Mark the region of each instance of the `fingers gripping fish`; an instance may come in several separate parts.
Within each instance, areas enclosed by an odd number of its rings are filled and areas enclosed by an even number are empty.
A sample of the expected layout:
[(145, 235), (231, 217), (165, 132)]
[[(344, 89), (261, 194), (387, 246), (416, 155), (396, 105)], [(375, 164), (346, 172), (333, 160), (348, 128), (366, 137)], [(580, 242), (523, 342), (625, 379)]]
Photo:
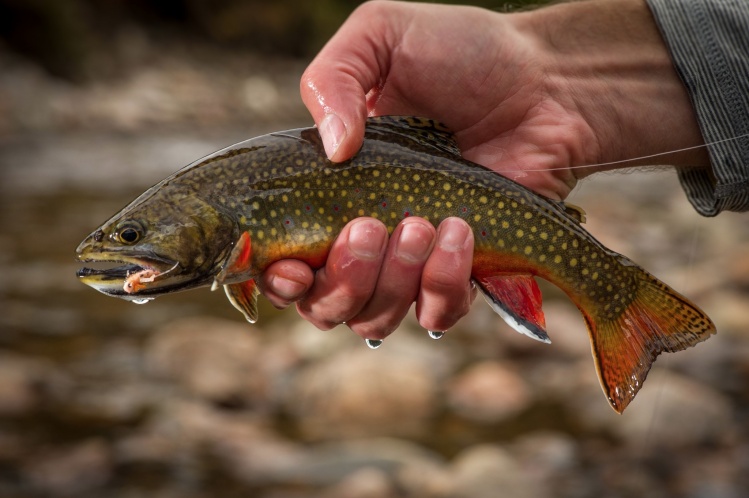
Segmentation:
[(471, 225), (476, 239), (471, 277), (494, 310), (516, 330), (538, 340), (549, 343), (536, 277), (544, 278), (564, 291), (580, 309), (587, 325), (601, 385), (612, 407), (621, 413), (640, 389), (653, 361), (661, 352), (681, 350), (705, 340), (716, 331), (712, 322), (698, 307), (625, 257), (603, 246), (580, 225), (585, 214), (579, 209), (545, 198), (494, 172), (463, 159), (450, 133), (442, 126), (428, 119), (400, 117), (369, 118), (363, 147), (353, 159), (342, 163), (328, 162), (316, 128), (305, 128), (267, 135), (233, 145), (193, 163), (149, 189), (84, 240), (76, 250), (80, 261), (109, 261), (123, 264), (107, 270), (79, 269), (78, 276), (85, 283), (106, 294), (131, 300), (149, 299), (162, 294), (204, 286), (224, 287), (231, 302), (253, 323), (257, 318), (257, 289), (254, 281), (271, 263), (288, 257), (304, 261), (314, 268), (323, 266), (335, 237), (349, 220), (368, 215), (382, 220), (391, 232), (402, 218), (415, 214), (437, 225), (448, 216), (461, 216)]

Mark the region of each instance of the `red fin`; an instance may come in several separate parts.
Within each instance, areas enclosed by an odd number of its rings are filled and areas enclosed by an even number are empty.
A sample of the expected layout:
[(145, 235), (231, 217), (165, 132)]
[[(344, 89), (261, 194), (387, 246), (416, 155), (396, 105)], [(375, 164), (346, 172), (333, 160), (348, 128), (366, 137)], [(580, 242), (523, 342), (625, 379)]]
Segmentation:
[(531, 275), (508, 275), (502, 276), (480, 277), (476, 279), (478, 286), (493, 309), (512, 327), (519, 332), (540, 341), (547, 343), (551, 342), (545, 330), (545, 319), (542, 309), (542, 296), (537, 283)]
[[(583, 310), (591, 338), (594, 357), (602, 388), (614, 410), (621, 413), (633, 399), (641, 387), (654, 360), (662, 352), (672, 352), (685, 349), (705, 340), (716, 332), (714, 325), (708, 316), (687, 299), (637, 266), (638, 275), (637, 288), (634, 300), (619, 316), (612, 320), (597, 318)], [(598, 316), (605, 316), (606, 310), (599, 310)]]
[(259, 292), (254, 280), (248, 280), (248, 281), (224, 286), (225, 291), (232, 305), (244, 314), (245, 318), (251, 323), (256, 323), (258, 316), (257, 299)]
[(222, 269), (216, 277), (212, 289), (213, 291), (218, 285), (222, 285), (225, 280), (230, 277), (240, 276), (249, 273), (251, 268), (251, 258), (252, 254), (251, 245), (251, 240), (248, 232), (246, 230), (236, 243)]

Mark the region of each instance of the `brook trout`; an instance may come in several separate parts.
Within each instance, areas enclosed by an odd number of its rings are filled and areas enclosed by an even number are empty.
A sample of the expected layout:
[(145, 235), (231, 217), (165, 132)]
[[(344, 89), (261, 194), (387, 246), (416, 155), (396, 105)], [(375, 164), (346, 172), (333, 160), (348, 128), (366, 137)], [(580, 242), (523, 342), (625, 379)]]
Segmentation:
[(436, 225), (449, 216), (463, 217), (473, 229), (476, 241), (471, 277), (494, 310), (517, 331), (548, 343), (539, 289), (534, 277), (541, 277), (562, 289), (581, 310), (588, 328), (599, 379), (610, 404), (618, 412), (622, 412), (638, 392), (657, 354), (682, 350), (706, 339), (716, 331), (712, 322), (698, 307), (625, 257), (603, 246), (581, 226), (581, 212), (542, 196), (490, 170), (463, 159), (451, 134), (441, 125), (428, 119), (404, 117), (369, 118), (363, 147), (353, 159), (342, 163), (328, 162), (316, 127), (269, 134), (230, 146), (193, 163), (150, 188), (86, 238), (77, 249), (79, 261), (109, 261), (120, 265), (103, 271), (84, 267), (77, 274), (81, 281), (106, 294), (134, 301), (147, 300), (162, 294), (204, 286), (223, 286), (231, 303), (252, 323), (257, 319), (257, 289), (254, 281), (271, 263), (284, 258), (300, 259), (316, 269), (324, 265), (330, 246), (345, 223), (357, 217), (370, 216), (382, 220), (391, 232), (402, 219), (415, 214)]

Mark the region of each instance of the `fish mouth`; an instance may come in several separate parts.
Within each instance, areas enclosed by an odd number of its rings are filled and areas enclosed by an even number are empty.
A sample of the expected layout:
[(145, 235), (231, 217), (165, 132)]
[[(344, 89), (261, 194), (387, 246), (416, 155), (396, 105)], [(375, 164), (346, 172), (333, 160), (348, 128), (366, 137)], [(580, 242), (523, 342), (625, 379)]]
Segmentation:
[(97, 267), (91, 267), (85, 266), (77, 271), (76, 275), (81, 282), (107, 295), (134, 301), (176, 290), (176, 286), (185, 279), (180, 279), (180, 263), (169, 260), (152, 255), (137, 255), (105, 254), (101, 253), (94, 258), (79, 256), (78, 261), (82, 263), (95, 263)]

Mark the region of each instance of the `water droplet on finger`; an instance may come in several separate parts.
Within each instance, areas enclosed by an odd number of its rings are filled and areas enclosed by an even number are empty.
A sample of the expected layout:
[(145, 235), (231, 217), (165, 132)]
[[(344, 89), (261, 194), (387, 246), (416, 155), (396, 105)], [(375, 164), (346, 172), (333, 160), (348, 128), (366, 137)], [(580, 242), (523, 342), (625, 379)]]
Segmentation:
[(379, 348), (382, 344), (384, 340), (369, 339), (365, 339), (365, 342), (370, 349), (375, 349)]
[(445, 332), (446, 331), (438, 331), (428, 330), (428, 333), (429, 337), (435, 340), (439, 340), (440, 339), (444, 336)]

